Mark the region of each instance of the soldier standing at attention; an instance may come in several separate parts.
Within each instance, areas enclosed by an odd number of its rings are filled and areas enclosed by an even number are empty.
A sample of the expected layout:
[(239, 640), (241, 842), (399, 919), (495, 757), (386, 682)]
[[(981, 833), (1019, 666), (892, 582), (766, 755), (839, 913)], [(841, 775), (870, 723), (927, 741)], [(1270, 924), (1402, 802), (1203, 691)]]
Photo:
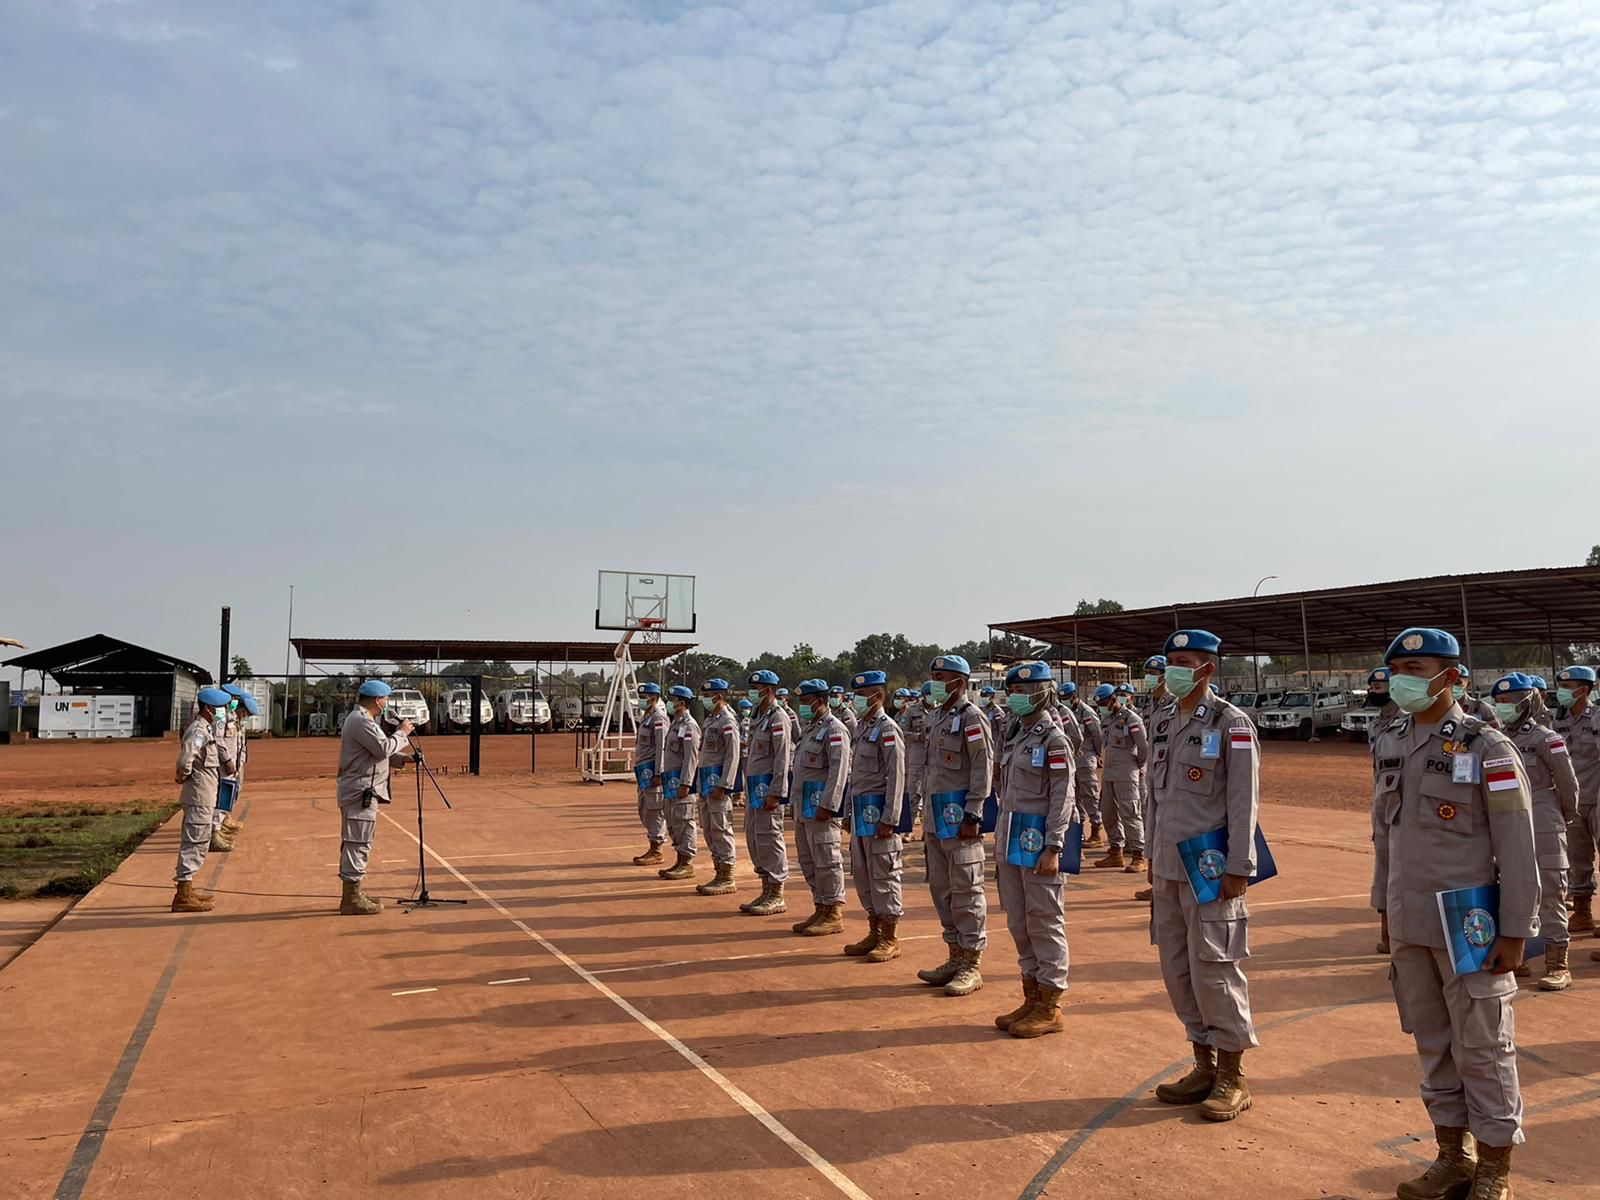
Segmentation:
[(784, 806), (787, 802), (794, 744), (786, 710), (777, 697), (779, 678), (773, 671), (762, 669), (749, 675), (747, 697), (755, 706), (751, 720), (747, 766), (747, 807), (745, 824), (747, 847), (751, 862), (762, 883), (762, 892), (755, 900), (740, 904), (740, 910), (750, 915), (765, 916), (786, 912), (783, 890), (789, 872), (784, 833)]
[[(1102, 810), (1105, 817), (1109, 850), (1107, 855), (1093, 864), (1098, 867), (1143, 871), (1145, 867), (1144, 848), (1145, 844), (1144, 797), (1148, 787), (1150, 748), (1145, 723), (1133, 708), (1126, 694), (1119, 694), (1110, 684), (1100, 684), (1094, 693), (1096, 705), (1106, 710), (1101, 714), (1104, 761)], [(1124, 843), (1131, 854), (1131, 860), (1123, 855)]]
[[(1175, 703), (1175, 698), (1165, 683), (1166, 657), (1162, 655), (1155, 655), (1146, 660), (1144, 681), (1150, 690), (1149, 708), (1145, 716), (1147, 728), (1153, 728), (1157, 714), (1163, 708)], [(1153, 796), (1150, 776), (1147, 770), (1141, 779), (1142, 793), (1141, 813), (1143, 828), (1148, 829), (1151, 823), (1149, 809)]]
[(796, 747), (794, 772), (795, 840), (801, 871), (812, 892), (814, 914), (792, 926), (793, 931), (804, 936), (820, 936), (843, 932), (844, 883), (839, 819), (845, 800), (850, 764), (849, 735), (842, 722), (828, 709), (828, 684), (822, 679), (810, 679), (797, 685), (803, 723), (801, 739)]
[(1073, 808), (1073, 754), (1067, 735), (1044, 716), (1055, 693), (1050, 666), (1042, 661), (1015, 664), (1006, 675), (1008, 710), (1019, 722), (1004, 748), (995, 856), (999, 898), (1018, 957), (1024, 1002), (1017, 1008), (994, 1019), (997, 1027), (1018, 1038), (1031, 1038), (1063, 1030), (1059, 1004), (1067, 986), (1069, 959), (1063, 904), (1064, 876), (1059, 872), (1060, 858)]
[(992, 781), (992, 743), (989, 724), (966, 694), (971, 672), (968, 662), (959, 655), (942, 655), (932, 660), (928, 695), (933, 707), (928, 719), (929, 756), (925, 775), (923, 821), (928, 884), (942, 927), (948, 957), (940, 966), (918, 972), (918, 977), (932, 986), (942, 986), (948, 995), (966, 996), (982, 987), (981, 958), (986, 945), (985, 852), (981, 834), (982, 812)]
[(649, 682), (640, 686), (639, 691), (645, 707), (638, 719), (633, 762), (638, 790), (638, 816), (647, 833), (648, 847), (644, 853), (633, 858), (634, 865), (644, 866), (660, 864), (663, 860), (661, 849), (667, 838), (666, 805), (661, 780), (670, 721), (662, 705), (660, 684)]
[(1074, 780), (1077, 810), (1085, 827), (1084, 848), (1100, 845), (1103, 825), (1098, 774), (1103, 752), (1103, 732), (1097, 713), (1080, 698), (1075, 681), (1065, 681), (1060, 686), (1059, 693), (1064, 707), (1074, 715), (1082, 728), (1084, 739), (1076, 758)]
[[(1592, 701), (1598, 673), (1592, 667), (1574, 665), (1557, 673), (1557, 701), (1559, 708), (1552, 728), (1565, 737), (1579, 786), (1578, 817), (1567, 830), (1573, 905), (1568, 927), (1572, 934), (1594, 930), (1593, 903), (1596, 887), (1596, 854), (1600, 839), (1600, 711)], [(1590, 952), (1594, 961), (1600, 961), (1600, 952)]]
[[(1512, 1008), (1524, 940), (1537, 932), (1540, 893), (1532, 801), (1519, 752), (1504, 734), (1461, 712), (1450, 691), (1456, 680), (1459, 648), (1455, 637), (1439, 629), (1413, 628), (1402, 631), (1386, 652), (1391, 697), (1407, 715), (1387, 728), (1376, 753), (1381, 763), (1401, 760), (1396, 768), (1381, 767), (1378, 779), (1382, 819), (1388, 830), (1387, 900), (1392, 949), (1390, 975), (1402, 1029), (1414, 1036), (1423, 1073), (1421, 1095), (1435, 1129), (1439, 1153), (1427, 1172), (1396, 1189), (1402, 1200), (1464, 1196), (1470, 1186), (1472, 1200), (1509, 1198), (1511, 1147), (1524, 1141)], [(1456, 976), (1442, 927), (1436, 893), (1499, 883), (1499, 911), (1484, 930), (1495, 935), (1482, 971)]]
[(234, 770), (233, 744), (226, 734), (226, 712), (230, 696), (220, 688), (204, 687), (197, 694), (197, 712), (183, 734), (174, 777), (181, 784), (180, 803), (182, 815), (174, 894), (169, 911), (180, 913), (208, 912), (214, 906), (214, 895), (194, 892), (193, 880), (205, 859), (212, 840), (213, 813), (220, 777)]
[[(1170, 1104), (1200, 1104), (1200, 1116), (1211, 1121), (1231, 1121), (1252, 1106), (1242, 1066), (1243, 1053), (1257, 1047), (1243, 962), (1248, 956), (1246, 882), (1256, 869), (1254, 842), (1259, 791), (1259, 756), (1254, 727), (1244, 712), (1209, 690), (1220, 668), (1220, 639), (1206, 630), (1179, 630), (1166, 639), (1164, 682), (1174, 701), (1155, 710), (1151, 748), (1152, 931), (1169, 997), (1194, 1049), (1195, 1067), (1184, 1079), (1156, 1087), (1157, 1098)], [(1180, 842), (1216, 830), (1226, 830), (1227, 848), (1218, 900), (1200, 905), (1179, 852)]]
[(669, 690), (673, 714), (662, 761), (663, 791), (665, 796), (668, 833), (677, 855), (674, 864), (657, 872), (660, 878), (673, 880), (694, 877), (693, 860), (697, 850), (697, 805), (694, 789), (700, 759), (701, 729), (689, 710), (696, 694), (684, 685), (674, 685)]
[(703, 732), (702, 751), (697, 781), (700, 820), (714, 865), (714, 877), (695, 889), (701, 895), (725, 895), (736, 891), (733, 875), (735, 856), (731, 793), (739, 774), (741, 747), (739, 723), (728, 702), (730, 686), (725, 679), (713, 678), (704, 684), (703, 698), (708, 714)]
[(853, 743), (850, 770), (854, 835), (851, 839), (851, 869), (858, 897), (868, 918), (869, 930), (864, 939), (844, 946), (845, 955), (865, 957), (869, 962), (882, 963), (901, 956), (896, 930), (903, 915), (901, 838), (896, 828), (905, 798), (905, 748), (901, 731), (883, 707), (887, 673), (871, 669), (854, 675), (852, 682), (861, 721)]
[(357, 702), (342, 724), (337, 780), (337, 798), (341, 813), (340, 877), (343, 885), (340, 915), (374, 915), (380, 911), (380, 905), (363, 891), (363, 884), (377, 821), (377, 804), (390, 802), (390, 767), (403, 761), (413, 723), (403, 720), (392, 735), (385, 735), (378, 723), (379, 714), (386, 708), (391, 689), (384, 681), (368, 679), (359, 687)]
[(920, 818), (929, 748), (929, 723), (928, 710), (923, 691), (919, 689), (909, 689), (906, 707), (898, 720), (906, 743), (906, 766), (908, 799), (913, 807), (913, 813)]
[(732, 804), (735, 809), (744, 808), (745, 779), (748, 763), (750, 730), (754, 704), (748, 697), (740, 697), (736, 704), (741, 751), (739, 771), (732, 790)]
[(793, 708), (790, 706), (789, 689), (785, 688), (779, 688), (776, 693), (777, 698), (785, 719), (789, 727), (791, 738), (791, 746), (798, 746), (801, 729), (801, 723)]
[(1383, 823), (1380, 802), (1381, 793), (1375, 784), (1382, 771), (1398, 769), (1402, 764), (1397, 760), (1379, 760), (1378, 751), (1380, 737), (1392, 723), (1403, 715), (1389, 694), (1390, 670), (1384, 666), (1370, 671), (1367, 683), (1366, 706), (1377, 710), (1368, 728), (1369, 750), (1372, 756), (1375, 783), (1371, 817), (1376, 866), (1370, 902), (1380, 915), (1380, 937), (1375, 949), (1378, 955), (1389, 955), (1390, 949), (1386, 903), (1388, 850), (1387, 826)]
[(1465, 665), (1459, 665), (1460, 679), (1452, 688), (1452, 696), (1465, 716), (1479, 718), (1492, 728), (1500, 728), (1501, 724), (1493, 704), (1483, 699), (1468, 694), (1471, 678), (1470, 672)]
[(853, 707), (847, 700), (845, 689), (841, 686), (836, 685), (831, 688), (827, 702), (830, 712), (845, 725), (847, 732), (853, 737), (858, 724), (858, 719)]
[(236, 834), (242, 827), (242, 822), (237, 819), (239, 798), (247, 753), (246, 717), (257, 715), (259, 709), (253, 697), (236, 683), (227, 683), (220, 686), (231, 698), (227, 709), (228, 719), (226, 735), (231, 741), (234, 757), (235, 806), (233, 813), (224, 813), (219, 809), (214, 812), (212, 850), (231, 851)]
[[(1576, 820), (1579, 787), (1565, 738), (1544, 723), (1549, 717), (1541, 692), (1535, 688), (1532, 677), (1514, 672), (1495, 681), (1489, 692), (1502, 728), (1520, 752), (1532, 799), (1541, 896), (1540, 933), (1546, 939), (1545, 970), (1537, 985), (1544, 991), (1563, 991), (1572, 984), (1569, 961), (1569, 929), (1566, 902), (1568, 874), (1567, 835), (1568, 823)], [(1521, 978), (1531, 975), (1531, 967), (1522, 962), (1514, 973)]]

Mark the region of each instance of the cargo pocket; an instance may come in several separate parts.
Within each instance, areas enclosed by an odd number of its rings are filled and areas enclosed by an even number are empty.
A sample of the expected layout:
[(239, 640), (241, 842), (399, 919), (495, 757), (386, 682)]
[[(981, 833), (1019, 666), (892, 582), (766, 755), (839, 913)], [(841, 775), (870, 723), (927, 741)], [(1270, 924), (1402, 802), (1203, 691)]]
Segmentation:
[(962, 839), (951, 852), (949, 872), (951, 894), (982, 894), (984, 886), (984, 869), (985, 857), (984, 844), (981, 839)]
[(1200, 943), (1197, 956), (1201, 961), (1219, 963), (1239, 962), (1248, 957), (1247, 936), (1247, 922), (1244, 918), (1212, 920), (1203, 918), (1199, 921)]
[(1514, 1018), (1512, 998), (1517, 990), (1516, 978), (1512, 973), (1496, 974), (1481, 971), (1462, 976), (1463, 984), (1470, 1001), (1461, 1032), (1462, 1045), (1476, 1049), (1510, 1049), (1514, 1036)]
[(1389, 981), (1394, 998), (1401, 1028), (1404, 1033), (1411, 1034), (1415, 1033), (1415, 1026), (1409, 1015), (1407, 1006), (1404, 999), (1404, 993), (1395, 964), (1391, 961), (1387, 971)]

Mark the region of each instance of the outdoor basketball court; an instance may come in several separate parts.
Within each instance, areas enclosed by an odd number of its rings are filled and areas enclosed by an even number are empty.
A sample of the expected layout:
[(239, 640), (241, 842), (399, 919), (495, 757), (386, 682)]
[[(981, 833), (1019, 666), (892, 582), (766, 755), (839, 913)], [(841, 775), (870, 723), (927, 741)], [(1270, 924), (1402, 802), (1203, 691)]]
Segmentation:
[[(9, 1084), (0, 1099), (0, 1195), (23, 1197), (672, 1196), (1207, 1196), (1384, 1196), (1429, 1150), (1410, 1041), (1400, 1033), (1367, 907), (1367, 822), (1361, 814), (1266, 805), (1261, 818), (1284, 874), (1253, 891), (1251, 984), (1264, 1048), (1247, 1059), (1257, 1107), (1234, 1125), (1215, 1126), (1152, 1100), (1151, 1087), (1187, 1065), (1182, 1030), (1168, 1011), (1132, 875), (1091, 871), (1068, 891), (1074, 969), (1065, 1034), (1025, 1043), (995, 1032), (990, 1019), (1015, 1004), (1015, 959), (995, 911), (982, 993), (954, 1000), (917, 982), (914, 971), (942, 955), (916, 852), (908, 873), (907, 958), (879, 966), (841, 957), (842, 938), (798, 939), (785, 919), (750, 919), (735, 910), (755, 889), (741, 862), (741, 896), (705, 899), (626, 860), (641, 847), (631, 788), (449, 777), (454, 812), (429, 809), (430, 887), (469, 905), (352, 919), (335, 916), (338, 824), (328, 781), (271, 781), (254, 786), (238, 850), (209, 859), (201, 883), (220, 896), (210, 915), (167, 913), (176, 830), (170, 823), (39, 942), (0, 972), (0, 1051)], [(1576, 987), (1560, 996), (1524, 991), (1517, 1009), (1531, 1141), (1517, 1159), (1519, 1196), (1597, 1196), (1592, 1135), (1600, 1108), (1600, 969), (1582, 947)], [(414, 790), (404, 774), (380, 825), (371, 889), (391, 899), (410, 894), (416, 873)], [(861, 931), (852, 897), (847, 937)]]

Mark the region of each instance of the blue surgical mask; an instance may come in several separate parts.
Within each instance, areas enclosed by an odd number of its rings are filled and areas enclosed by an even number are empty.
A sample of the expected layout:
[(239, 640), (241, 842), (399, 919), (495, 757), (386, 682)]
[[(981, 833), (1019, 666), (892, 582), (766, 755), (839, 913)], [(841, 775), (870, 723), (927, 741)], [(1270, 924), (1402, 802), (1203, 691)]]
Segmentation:
[(1166, 689), (1179, 699), (1187, 697), (1196, 687), (1197, 669), (1169, 664), (1165, 672)]
[(1569, 688), (1558, 688), (1556, 694), (1557, 702), (1560, 707), (1569, 709), (1573, 707), (1576, 699), (1574, 690)]
[(1512, 703), (1502, 702), (1495, 702), (1494, 707), (1497, 716), (1503, 725), (1510, 726), (1518, 721), (1522, 707), (1521, 702)]
[(1436, 676), (1428, 678), (1396, 673), (1391, 675), (1390, 684), (1390, 697), (1405, 712), (1415, 714), (1423, 712), (1433, 706), (1437, 698), (1429, 689)]
[(746, 694), (746, 698), (750, 701), (752, 705), (759, 705), (762, 698), (760, 690), (756, 688), (748, 688)]
[(870, 708), (870, 701), (865, 697), (857, 695), (853, 698), (852, 702), (854, 710), (858, 715), (864, 716)]
[(1034, 700), (1025, 694), (1009, 693), (1006, 697), (1006, 705), (1010, 711), (1018, 716), (1027, 716), (1034, 712), (1037, 706)]
[(802, 720), (811, 721), (817, 714), (817, 710), (811, 703), (801, 702), (798, 706), (798, 713)]
[(1114, 710), (1111, 706), (1097, 705), (1095, 710), (1102, 719), (1107, 718), (1112, 714)]
[(1460, 701), (1465, 698), (1466, 690), (1464, 685), (1460, 684), (1454, 684), (1450, 689), (1452, 697), (1455, 701)]
[(1146, 673), (1143, 678), (1146, 686), (1153, 689), (1161, 683), (1163, 678), (1161, 674), (1153, 673)]

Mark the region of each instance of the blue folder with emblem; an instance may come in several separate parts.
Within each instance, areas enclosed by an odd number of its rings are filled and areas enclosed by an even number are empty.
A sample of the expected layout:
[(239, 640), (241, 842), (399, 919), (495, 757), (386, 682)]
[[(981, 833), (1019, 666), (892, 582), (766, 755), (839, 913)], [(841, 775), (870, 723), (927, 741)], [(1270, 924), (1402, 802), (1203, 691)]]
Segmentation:
[[(1044, 848), (1045, 815), (1013, 812), (1007, 814), (1007, 832), (1005, 860), (1011, 865), (1030, 870), (1036, 867)], [(1080, 822), (1073, 821), (1068, 824), (1060, 856), (1059, 869), (1061, 873), (1075, 875), (1081, 874), (1083, 829)]]
[[(1221, 878), (1225, 871), (1228, 848), (1227, 831), (1225, 827), (1182, 840), (1177, 848), (1198, 903), (1205, 904), (1215, 902), (1220, 896)], [(1259, 823), (1255, 831), (1256, 872), (1247, 879), (1247, 887), (1277, 876), (1278, 870)]]
[(648, 762), (635, 765), (634, 769), (637, 785), (640, 790), (645, 790), (650, 787), (654, 779), (654, 762)]
[(903, 835), (909, 834), (913, 832), (917, 811), (911, 793), (903, 793), (900, 819), (896, 827), (896, 832)]
[[(1437, 892), (1436, 897), (1446, 946), (1456, 976), (1482, 971), (1487, 957), (1499, 933), (1498, 913), (1500, 901), (1499, 884), (1488, 885)], [(1523, 958), (1525, 962), (1544, 953), (1546, 941), (1542, 936), (1524, 940)]]
[(714, 790), (722, 784), (722, 769), (719, 765), (699, 768), (697, 772), (698, 794), (703, 797), (709, 797)]
[(886, 794), (859, 794), (851, 797), (854, 835), (858, 837), (869, 838), (876, 835), (876, 826), (882, 821), (887, 799)]
[(750, 809), (759, 811), (765, 808), (768, 794), (772, 781), (772, 774), (750, 775), (747, 780), (748, 804)]
[(669, 800), (676, 798), (678, 789), (682, 786), (681, 779), (682, 771), (662, 771), (661, 778), (664, 796)]
[(980, 833), (992, 833), (996, 831), (999, 811), (997, 793), (991, 792), (985, 800), (980, 823)]
[(1082, 861), (1083, 827), (1081, 822), (1074, 820), (1069, 823), (1061, 857), (1061, 871), (1066, 874), (1077, 875), (1081, 874)]
[(820, 804), (826, 786), (825, 781), (819, 780), (812, 781), (802, 781), (801, 801), (799, 814), (802, 819), (811, 820), (817, 819)]
[(930, 798), (930, 808), (932, 813), (935, 836), (942, 840), (954, 839), (960, 837), (960, 829), (965, 813), (965, 805), (968, 793), (965, 789), (933, 794)]
[(217, 797), (215, 806), (218, 811), (225, 813), (229, 813), (233, 811), (239, 792), (239, 781), (235, 778), (221, 778), (219, 782)]

